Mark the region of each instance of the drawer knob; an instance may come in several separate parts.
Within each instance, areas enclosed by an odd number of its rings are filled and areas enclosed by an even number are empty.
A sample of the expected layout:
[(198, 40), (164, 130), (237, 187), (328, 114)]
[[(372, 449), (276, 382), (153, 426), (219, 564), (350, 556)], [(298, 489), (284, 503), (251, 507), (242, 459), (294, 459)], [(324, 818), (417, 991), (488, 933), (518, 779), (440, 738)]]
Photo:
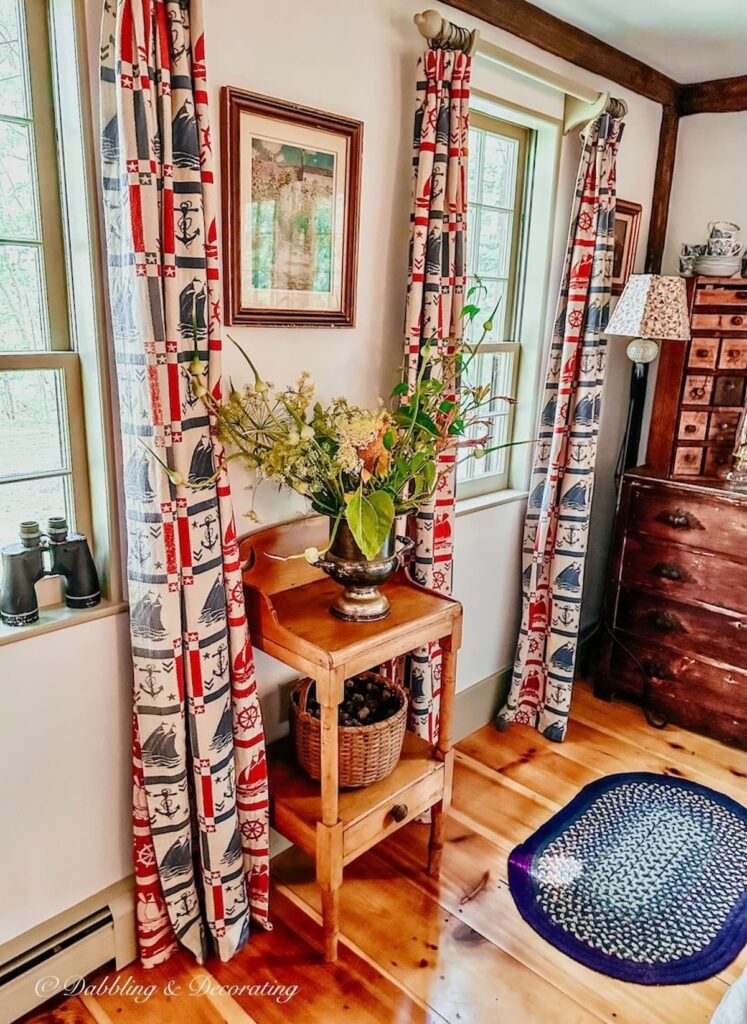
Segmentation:
[(401, 822), (408, 816), (408, 808), (406, 804), (397, 804), (392, 808), (391, 813), (392, 818), (397, 822)]
[(647, 676), (651, 678), (658, 678), (664, 680), (671, 679), (671, 674), (667, 668), (661, 663), (654, 659), (648, 658), (642, 662), (643, 668)]
[(703, 529), (702, 523), (691, 513), (679, 508), (670, 511), (664, 512), (657, 518), (676, 529), (682, 529), (686, 530), (693, 529)]
[(654, 626), (659, 630), (666, 633), (685, 632), (685, 628), (679, 617), (673, 613), (667, 612), (651, 612), (651, 619)]
[(666, 562), (656, 563), (653, 569), (654, 574), (663, 579), (674, 581), (682, 581), (685, 577), (685, 573), (680, 567), (673, 563)]
[(744, 322), (744, 317), (737, 315), (731, 316), (731, 323), (736, 326), (741, 326)]

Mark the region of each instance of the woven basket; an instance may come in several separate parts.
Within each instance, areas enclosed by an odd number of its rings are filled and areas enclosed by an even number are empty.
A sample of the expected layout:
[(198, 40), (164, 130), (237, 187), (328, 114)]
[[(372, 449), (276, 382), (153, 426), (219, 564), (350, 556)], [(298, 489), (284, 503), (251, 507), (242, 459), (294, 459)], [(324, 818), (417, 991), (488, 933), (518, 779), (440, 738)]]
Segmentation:
[[(390, 775), (400, 759), (407, 724), (407, 697), (403, 688), (375, 673), (367, 672), (359, 674), (364, 677), (381, 680), (399, 697), (401, 705), (398, 711), (386, 720), (369, 725), (338, 727), (339, 757), (339, 786), (344, 789), (367, 786)], [(318, 781), (321, 777), (321, 722), (297, 704), (297, 697), (307, 684), (303, 682), (291, 693), (290, 708), (290, 727), (298, 762), (311, 778)]]

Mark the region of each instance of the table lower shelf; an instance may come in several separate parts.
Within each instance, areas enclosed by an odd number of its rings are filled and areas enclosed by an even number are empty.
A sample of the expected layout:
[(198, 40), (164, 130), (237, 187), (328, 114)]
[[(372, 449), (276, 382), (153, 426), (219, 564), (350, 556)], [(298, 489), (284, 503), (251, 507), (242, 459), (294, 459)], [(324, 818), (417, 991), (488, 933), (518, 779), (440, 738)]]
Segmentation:
[[(400, 760), (392, 775), (365, 788), (339, 791), (339, 818), (342, 823), (343, 839), (343, 864), (347, 864), (382, 839), (419, 815), (443, 797), (446, 774), (444, 763), (436, 757), (431, 744), (407, 731)], [(268, 747), (269, 782), (272, 826), (313, 857), (316, 852), (316, 826), (321, 817), (321, 799), (320, 784), (311, 780), (297, 764), (289, 737)], [(397, 820), (392, 816), (392, 809), (399, 808)]]

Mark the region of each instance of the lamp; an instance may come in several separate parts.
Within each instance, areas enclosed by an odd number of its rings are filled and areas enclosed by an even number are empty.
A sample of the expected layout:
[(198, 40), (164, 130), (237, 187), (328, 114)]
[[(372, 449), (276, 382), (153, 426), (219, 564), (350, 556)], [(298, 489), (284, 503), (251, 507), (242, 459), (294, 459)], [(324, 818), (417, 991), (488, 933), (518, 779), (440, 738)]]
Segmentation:
[(629, 413), (622, 459), (623, 468), (628, 469), (637, 462), (646, 386), (647, 364), (654, 361), (658, 354), (658, 340), (686, 341), (690, 339), (689, 311), (685, 280), (679, 277), (650, 274), (630, 275), (605, 331), (607, 335), (627, 336), (632, 338), (627, 347), (627, 355), (635, 364), (631, 380)]

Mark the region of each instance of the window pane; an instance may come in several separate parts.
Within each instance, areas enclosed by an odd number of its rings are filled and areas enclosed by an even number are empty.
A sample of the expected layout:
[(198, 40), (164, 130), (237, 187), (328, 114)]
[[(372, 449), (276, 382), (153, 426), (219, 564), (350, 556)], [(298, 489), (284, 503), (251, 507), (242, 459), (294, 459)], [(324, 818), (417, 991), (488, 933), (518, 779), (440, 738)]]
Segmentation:
[(0, 352), (21, 351), (41, 351), (50, 348), (41, 248), (33, 245), (0, 244)]
[[(470, 429), (468, 436), (474, 440), (484, 440), (487, 449), (508, 442), (511, 410), (511, 404), (503, 399), (513, 397), (513, 369), (516, 353), (512, 351), (484, 353), (472, 360), (464, 384), (472, 386), (489, 383), (496, 398), (478, 411), (481, 421)], [(473, 479), (482, 476), (504, 472), (507, 464), (507, 448), (492, 452), (480, 460), (471, 459), (459, 466), (458, 479)]]
[(468, 201), (475, 201), (477, 198), (477, 187), (480, 163), (482, 158), (481, 153), (481, 146), (484, 133), (479, 132), (475, 129), (470, 129), (469, 133), (468, 170)]
[[(69, 468), (69, 455), (65, 422), (64, 382), (61, 369), (4, 371), (0, 373), (0, 435), (2, 442), (0, 449), (0, 479), (20, 474), (31, 474)], [(35, 489), (36, 484), (25, 484), (27, 488)]]
[(18, 117), (30, 117), (30, 107), (28, 91), (27, 66), (25, 54), (25, 42), (22, 30), (21, 0), (0, 0), (0, 114)]
[(518, 141), (491, 133), (485, 135), (484, 146), (482, 192), (481, 201), (485, 204), (513, 209), (514, 202), (518, 149)]
[(25, 520), (37, 520), (45, 532), (47, 519), (52, 516), (67, 515), (69, 524), (73, 523), (73, 505), (69, 477), (48, 477), (30, 482), (7, 484), (0, 484), (0, 546), (17, 541), (19, 524)]
[(512, 215), (508, 212), (483, 208), (481, 212), (478, 246), (477, 273), (481, 276), (507, 277), (509, 264), (511, 239), (511, 229)]
[(17, 240), (38, 240), (39, 236), (33, 156), (33, 142), (31, 126), (8, 121), (0, 121), (0, 233), (3, 238)]
[[(506, 340), (505, 333), (506, 305), (506, 281), (481, 278), (478, 290), (474, 292), (469, 301), (479, 307), (480, 311), (469, 326), (468, 337), (471, 343), (476, 343), (482, 338), (483, 326), (490, 316), (500, 299), (497, 310), (492, 319), (492, 328), (484, 338), (484, 343)], [(477, 281), (469, 281), (470, 287)]]

